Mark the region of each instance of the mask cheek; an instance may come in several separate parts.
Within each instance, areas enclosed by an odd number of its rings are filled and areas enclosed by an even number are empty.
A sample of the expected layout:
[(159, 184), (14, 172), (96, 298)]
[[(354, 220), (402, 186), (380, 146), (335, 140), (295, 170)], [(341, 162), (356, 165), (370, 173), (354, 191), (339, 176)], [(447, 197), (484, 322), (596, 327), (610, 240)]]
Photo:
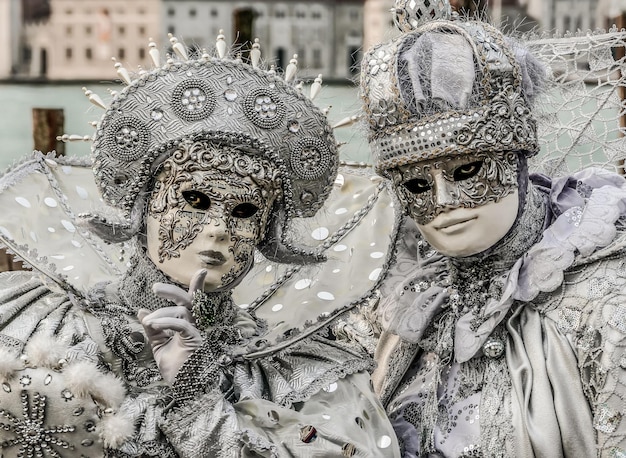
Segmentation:
[(226, 287), (231, 288), (235, 287), (245, 276), (253, 265), (255, 245), (248, 239), (242, 239), (237, 241), (230, 249), (233, 256), (233, 263), (229, 270), (222, 276), (221, 283), (222, 288)]
[(262, 216), (256, 214), (248, 218), (232, 218), (229, 225), (232, 236), (238, 240), (246, 240), (254, 246), (261, 242), (261, 237), (264, 231), (262, 231)]
[(432, 192), (429, 191), (417, 194), (410, 193), (404, 189), (399, 189), (400, 199), (405, 209), (408, 216), (418, 224), (427, 224), (434, 219), (436, 207), (433, 198)]
[[(148, 241), (149, 245), (154, 243), (154, 239), (157, 238), (159, 243), (158, 250), (159, 261), (162, 262), (166, 259), (179, 256), (181, 250), (191, 244), (196, 237), (202, 230), (204, 226), (210, 219), (206, 213), (200, 211), (172, 210), (168, 212), (150, 217), (154, 223), (158, 223), (158, 234), (154, 233), (154, 229), (148, 231)], [(151, 224), (152, 227), (157, 224)]]

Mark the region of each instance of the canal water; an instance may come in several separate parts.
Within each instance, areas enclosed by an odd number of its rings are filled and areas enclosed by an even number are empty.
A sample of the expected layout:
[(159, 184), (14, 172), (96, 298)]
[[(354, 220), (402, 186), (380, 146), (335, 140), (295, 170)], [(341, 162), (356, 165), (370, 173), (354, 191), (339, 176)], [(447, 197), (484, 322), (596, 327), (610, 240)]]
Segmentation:
[[(101, 109), (94, 106), (87, 100), (81, 88), (85, 86), (99, 95), (106, 101), (109, 97), (108, 89), (119, 90), (121, 86), (112, 82), (95, 84), (0, 84), (0, 170), (4, 170), (9, 166), (31, 152), (33, 148), (32, 125), (32, 108), (60, 108), (64, 110), (65, 122), (65, 132), (70, 134), (91, 135), (94, 129), (88, 122), (98, 120), (103, 113)], [(357, 87), (348, 84), (342, 85), (325, 85), (315, 101), (320, 108), (331, 107), (328, 115), (330, 122), (334, 124), (343, 118), (358, 114), (360, 107)], [(370, 162), (369, 150), (365, 139), (363, 126), (355, 125), (334, 130), (337, 140), (341, 145), (340, 152), (342, 160), (362, 162)], [(73, 142), (66, 145), (66, 156), (89, 156), (90, 143), (80, 142)]]
[[(0, 84), (0, 172), (33, 150), (32, 130), (32, 108), (62, 108), (65, 115), (65, 132), (70, 134), (91, 135), (94, 129), (89, 123), (100, 118), (104, 111), (90, 104), (81, 89), (84, 85), (107, 101), (110, 97), (107, 89), (120, 90), (119, 84), (112, 82), (104, 82), (97, 84)], [(568, 170), (578, 170), (590, 163), (602, 164), (607, 161), (602, 148), (602, 143), (588, 136), (617, 140), (618, 113), (614, 104), (603, 109), (593, 97), (582, 106), (571, 109), (564, 106), (554, 115), (558, 125), (575, 127), (577, 113), (599, 113), (598, 118), (582, 137), (563, 131), (541, 146), (543, 151), (552, 151), (551, 142), (559, 145), (558, 151), (565, 151), (575, 143), (576, 154), (567, 155)], [(331, 124), (360, 113), (361, 103), (358, 97), (358, 88), (348, 84), (326, 84), (314, 102), (321, 108), (331, 107), (328, 116)], [(366, 141), (366, 127), (362, 122), (351, 126), (335, 129), (335, 135), (340, 147), (341, 160), (371, 163), (370, 151)], [(90, 152), (90, 143), (76, 142), (66, 145), (66, 156), (87, 156)], [(562, 107), (561, 99), (556, 94), (553, 107)], [(626, 153), (623, 149), (618, 157), (623, 157)], [(626, 148), (621, 142), (616, 148)]]

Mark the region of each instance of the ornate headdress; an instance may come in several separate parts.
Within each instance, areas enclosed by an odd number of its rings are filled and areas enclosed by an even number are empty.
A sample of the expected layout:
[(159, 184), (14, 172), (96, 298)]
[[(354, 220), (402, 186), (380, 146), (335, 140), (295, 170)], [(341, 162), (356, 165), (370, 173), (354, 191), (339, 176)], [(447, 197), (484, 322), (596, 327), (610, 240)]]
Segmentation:
[[(250, 66), (240, 58), (227, 57), (224, 36), (220, 33), (216, 45), (217, 56), (211, 56), (205, 52), (197, 58), (190, 58), (185, 47), (174, 37), (169, 36), (175, 54), (162, 63), (156, 45), (151, 41), (149, 52), (155, 66), (152, 71), (140, 71), (134, 80), (120, 63), (116, 63), (117, 73), (127, 86), (113, 97), (107, 107), (99, 96), (85, 89), (85, 93), (94, 104), (106, 109), (93, 138), (92, 155), (96, 183), (107, 203), (121, 210), (126, 222), (114, 225), (98, 217), (91, 218), (91, 224), (100, 235), (116, 241), (131, 237), (139, 229), (141, 205), (146, 188), (158, 167), (183, 142), (200, 140), (231, 147), (248, 155), (268, 160), (279, 170), (283, 201), (279, 211), (274, 212), (270, 226), (274, 233), (269, 236), (265, 254), (272, 257), (285, 257), (292, 259), (307, 252), (283, 243), (282, 231), (291, 218), (312, 216), (321, 206), (332, 188), (338, 165), (336, 142), (325, 115), (302, 91), (302, 84), (295, 84), (296, 59), (292, 59), (282, 79), (272, 68), (268, 71), (259, 68), (260, 52), (258, 40), (254, 43), (250, 55)], [(315, 97), (321, 82), (318, 77), (311, 87), (311, 98)]]
[(483, 22), (453, 18), (448, 0), (429, 1), (397, 0), (393, 18), (403, 34), (393, 41), (376, 46), (368, 52), (363, 60), (361, 88), (370, 131), (369, 138), (378, 172), (384, 174), (385, 170), (418, 161), (447, 155), (480, 152), (524, 151), (528, 155), (535, 154), (539, 149), (535, 122), (530, 113), (530, 103), (535, 91), (532, 77), (542, 79), (541, 66), (525, 51), (506, 39), (497, 29)]

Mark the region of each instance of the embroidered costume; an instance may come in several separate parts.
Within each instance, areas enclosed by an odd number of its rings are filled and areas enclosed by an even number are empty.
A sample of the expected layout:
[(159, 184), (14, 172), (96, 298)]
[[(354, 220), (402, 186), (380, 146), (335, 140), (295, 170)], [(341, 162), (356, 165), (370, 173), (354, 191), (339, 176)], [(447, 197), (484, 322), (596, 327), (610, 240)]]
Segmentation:
[(603, 169), (590, 169), (554, 179), (528, 173), (527, 159), (539, 151), (537, 125), (531, 107), (547, 75), (532, 54), (488, 24), (451, 16), (448, 2), (412, 2), (396, 1), (395, 18), (404, 34), (391, 42), (374, 47), (363, 60), (362, 94), (377, 171), (389, 179), (406, 216), (396, 248), (395, 259), (382, 288), (376, 316), (382, 332), (375, 351), (378, 367), (372, 377), (399, 439), (402, 456), (469, 457), (595, 456), (612, 457), (626, 455), (626, 366), (625, 253), (626, 180)]
[[(172, 36), (173, 55), (163, 64), (153, 43), (150, 50), (156, 68), (133, 77), (118, 63), (118, 75), (128, 85), (107, 104), (89, 90), (86, 95), (106, 112), (96, 126), (92, 151), (96, 187), (109, 207), (104, 208), (95, 199), (94, 186), (85, 180), (85, 163), (37, 154), (1, 178), (2, 196), (39, 222), (30, 228), (8, 218), (1, 228), (2, 240), (37, 271), (0, 274), (0, 446), (3, 457), (268, 456), (397, 456), (398, 442), (369, 381), (370, 360), (352, 346), (327, 338), (327, 323), (366, 288), (340, 305), (311, 296), (311, 310), (264, 319), (262, 305), (270, 293), (245, 309), (235, 305), (231, 291), (253, 267), (256, 246), (271, 261), (303, 264), (324, 260), (324, 251), (338, 242), (367, 211), (346, 204), (345, 212), (357, 211), (352, 221), (335, 226), (327, 245), (312, 251), (290, 241), (292, 219), (313, 216), (333, 189), (339, 165), (334, 137), (323, 113), (292, 83), (260, 68), (258, 42), (253, 46), (250, 65), (226, 56), (224, 37), (219, 36), (216, 56), (189, 57), (185, 48)], [(379, 193), (375, 185), (366, 192), (372, 204)], [(38, 243), (51, 254), (44, 256), (31, 247)], [(294, 68), (287, 69), (286, 79), (293, 80)], [(287, 272), (279, 282), (290, 280)]]

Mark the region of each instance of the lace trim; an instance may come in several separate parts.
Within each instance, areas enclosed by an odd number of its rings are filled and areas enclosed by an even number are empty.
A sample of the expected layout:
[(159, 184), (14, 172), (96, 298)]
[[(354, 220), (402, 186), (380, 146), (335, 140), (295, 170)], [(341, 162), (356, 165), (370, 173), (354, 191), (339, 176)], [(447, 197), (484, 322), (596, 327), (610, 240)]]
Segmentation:
[[(562, 212), (544, 233), (542, 240), (528, 251), (520, 268), (517, 287), (514, 295), (515, 299), (528, 302), (535, 298), (540, 292), (552, 292), (562, 284), (565, 270), (570, 267), (578, 260), (591, 256), (598, 248), (607, 246), (616, 236), (616, 221), (626, 213), (624, 207), (626, 200), (626, 185), (623, 178), (600, 170), (592, 169), (573, 174), (574, 179), (593, 188), (587, 201), (577, 205), (561, 208)], [(559, 196), (553, 196), (551, 200), (556, 201)]]
[[(485, 368), (484, 366), (483, 384), (481, 392), (480, 410), (481, 414), (480, 420), (481, 446), (483, 456), (497, 458), (511, 458), (515, 456), (513, 451), (505, 445), (513, 443), (514, 433), (511, 407), (512, 397), (511, 393), (512, 387), (511, 375), (505, 358), (489, 358), (483, 357)], [(502, 339), (506, 333), (501, 325), (493, 334), (500, 332)]]

